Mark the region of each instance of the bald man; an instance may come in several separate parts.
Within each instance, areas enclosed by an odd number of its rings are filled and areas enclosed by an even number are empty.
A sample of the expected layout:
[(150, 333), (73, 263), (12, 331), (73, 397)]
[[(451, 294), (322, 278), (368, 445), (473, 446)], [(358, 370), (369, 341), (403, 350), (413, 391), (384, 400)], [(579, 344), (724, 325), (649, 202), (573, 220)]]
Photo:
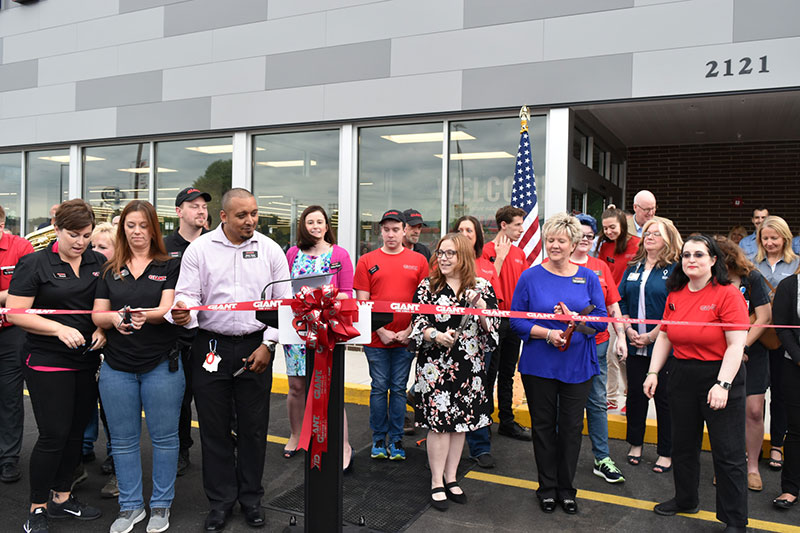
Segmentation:
[(628, 233), (633, 236), (641, 237), (644, 224), (655, 216), (657, 207), (656, 199), (652, 192), (645, 190), (640, 190), (634, 197), (633, 202), (634, 214), (627, 217), (628, 225)]

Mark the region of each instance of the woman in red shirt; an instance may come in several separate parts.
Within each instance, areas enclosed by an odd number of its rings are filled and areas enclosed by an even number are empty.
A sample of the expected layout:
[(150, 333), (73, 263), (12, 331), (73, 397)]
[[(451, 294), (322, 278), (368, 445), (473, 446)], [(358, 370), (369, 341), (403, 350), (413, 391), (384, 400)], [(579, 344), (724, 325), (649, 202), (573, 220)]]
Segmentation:
[(654, 511), (660, 515), (698, 512), (699, 453), (704, 421), (708, 430), (717, 482), (716, 517), (727, 525), (725, 531), (744, 531), (747, 523), (747, 476), (745, 440), (745, 373), (741, 366), (749, 321), (746, 303), (740, 291), (730, 282), (723, 256), (714, 240), (705, 235), (692, 235), (685, 241), (681, 255), (681, 268), (676, 268), (667, 281), (668, 294), (663, 319), (667, 321), (682, 321), (726, 324), (721, 326), (683, 326), (662, 324), (653, 350), (648, 373), (643, 386), (645, 395), (652, 399), (658, 385), (658, 373), (664, 365), (671, 348), (675, 357), (670, 384), (669, 397), (673, 439), (672, 454), (676, 497), (655, 506)]

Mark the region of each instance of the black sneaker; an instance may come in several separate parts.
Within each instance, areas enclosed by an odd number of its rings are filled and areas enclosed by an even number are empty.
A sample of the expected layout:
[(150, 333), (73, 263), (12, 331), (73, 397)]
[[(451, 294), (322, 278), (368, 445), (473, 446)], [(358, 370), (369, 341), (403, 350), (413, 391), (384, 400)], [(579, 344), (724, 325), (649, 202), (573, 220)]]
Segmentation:
[(113, 457), (110, 454), (101, 465), (101, 470), (103, 474), (108, 475), (114, 473)]
[(28, 518), (23, 527), (23, 531), (26, 533), (48, 533), (48, 528), (47, 515), (44, 507), (37, 507), (34, 511), (30, 513)]
[(489, 451), (476, 457), (470, 457), (477, 462), (478, 466), (485, 469), (489, 469), (494, 468), (496, 464), (495, 460)]
[(87, 521), (99, 518), (102, 514), (100, 510), (94, 507), (81, 503), (71, 494), (67, 500), (60, 504), (56, 503), (50, 499), (47, 504), (47, 514), (50, 519), (59, 519), (74, 518)]

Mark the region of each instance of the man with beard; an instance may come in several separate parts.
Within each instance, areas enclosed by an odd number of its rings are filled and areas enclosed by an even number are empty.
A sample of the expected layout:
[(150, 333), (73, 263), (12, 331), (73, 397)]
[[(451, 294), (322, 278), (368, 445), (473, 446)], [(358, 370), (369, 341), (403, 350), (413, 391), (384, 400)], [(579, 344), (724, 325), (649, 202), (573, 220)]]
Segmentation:
[(429, 261), (431, 257), (431, 251), (424, 245), (419, 243), (422, 227), (426, 225), (420, 212), (412, 208), (404, 211), (403, 214), (406, 224), (406, 234), (403, 241), (405, 247), (421, 254)]

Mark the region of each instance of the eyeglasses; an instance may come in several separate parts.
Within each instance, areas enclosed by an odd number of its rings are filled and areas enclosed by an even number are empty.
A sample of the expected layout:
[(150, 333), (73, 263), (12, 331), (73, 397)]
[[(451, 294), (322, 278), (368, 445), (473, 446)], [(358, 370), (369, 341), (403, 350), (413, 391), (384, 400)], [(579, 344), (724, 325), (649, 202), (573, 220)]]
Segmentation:
[(709, 254), (699, 251), (695, 251), (697, 252), (685, 252), (681, 253), (681, 257), (685, 260), (691, 259), (693, 257), (696, 259), (701, 259), (704, 257), (708, 256)]
[(457, 251), (453, 250), (436, 250), (435, 254), (439, 258), (446, 257), (447, 259), (451, 259), (457, 255)]
[(594, 239), (595, 237), (595, 235), (591, 233), (587, 234), (583, 234), (581, 238), (581, 240), (588, 240), (590, 241)]
[(656, 206), (651, 207), (649, 208), (645, 208), (637, 204), (635, 204), (633, 205), (646, 213), (655, 212), (656, 210)]
[(653, 237), (661, 237), (661, 233), (656, 231), (657, 232), (643, 232), (642, 237), (645, 238), (652, 236)]

